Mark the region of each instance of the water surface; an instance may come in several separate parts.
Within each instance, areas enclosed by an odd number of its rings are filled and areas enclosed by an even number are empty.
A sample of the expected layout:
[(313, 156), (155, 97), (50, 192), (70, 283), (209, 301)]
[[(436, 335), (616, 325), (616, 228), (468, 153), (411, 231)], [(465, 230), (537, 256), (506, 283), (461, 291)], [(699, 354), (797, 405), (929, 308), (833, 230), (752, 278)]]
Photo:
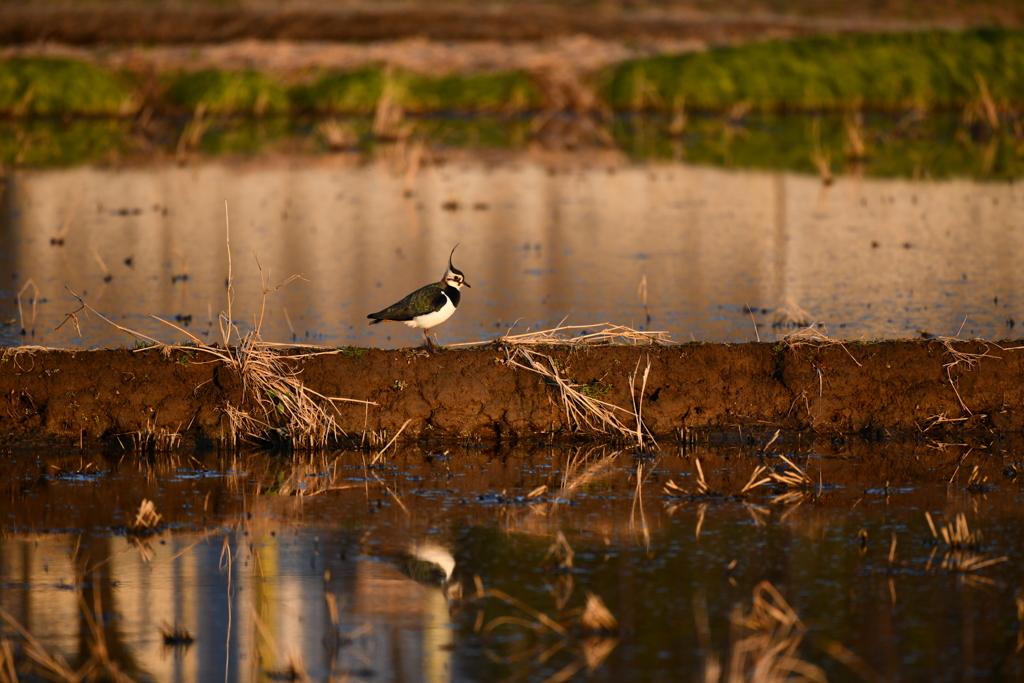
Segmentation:
[[(278, 156), (252, 159), (15, 171), (8, 177), (0, 213), (3, 344), (24, 342), (66, 347), (99, 347), (131, 343), (133, 338), (85, 312), (55, 330), (79, 306), (71, 291), (118, 324), (166, 340), (186, 339), (185, 335), (149, 317), (157, 315), (208, 341), (221, 339), (216, 317), (227, 308), (228, 251), (226, 247), (225, 201), (229, 209), (234, 321), (244, 330), (259, 325), (266, 340), (396, 347), (421, 343), (420, 332), (397, 325), (367, 326), (366, 315), (439, 278), (456, 243), (455, 263), (472, 283), (456, 316), (435, 330), (442, 344), (490, 339), (507, 331), (606, 321), (669, 332), (681, 340), (741, 341), (787, 333), (809, 323), (823, 323), (830, 336), (846, 338), (913, 337), (926, 334), (1014, 338), (1021, 313), (1022, 195), (1018, 184), (951, 180), (886, 180), (844, 176), (827, 188), (816, 177), (786, 172), (727, 170), (668, 161), (629, 162), (619, 152), (557, 155), (542, 152), (432, 155), (422, 149), (378, 148), (376, 155)], [(257, 258), (267, 290), (295, 274), (299, 279), (264, 297)]]
[[(343, 452), (301, 457), (101, 454), (14, 454), (3, 463), (0, 607), (48, 648), (78, 666), (93, 638), (82, 610), (100, 612), (110, 656), (136, 680), (270, 681), (303, 669), (312, 680), (544, 681), (561, 671), (600, 681), (703, 680), (709, 664), (728, 666), (741, 632), (729, 619), (749, 613), (754, 587), (766, 580), (779, 591), (801, 621), (795, 654), (836, 681), (881, 680), (924, 681), (1007, 680), (1021, 677), (1019, 598), (1024, 526), (1020, 510), (1019, 443), (974, 449), (940, 444), (774, 443), (748, 438), (742, 443), (687, 448), (663, 447), (643, 456), (606, 447), (550, 446), (398, 450), (373, 467), (373, 453)], [(801, 497), (767, 484), (743, 498), (735, 497), (758, 463), (783, 472), (785, 454), (815, 482)], [(616, 632), (587, 635), (574, 623), (589, 591), (599, 596), (620, 624)], [(958, 554), (932, 535), (925, 512), (940, 531), (962, 514), (971, 531), (983, 534), (980, 544)], [(129, 531), (144, 498), (164, 515), (154, 536)], [(668, 481), (694, 492), (700, 460), (711, 494), (667, 496)], [(161, 630), (178, 624), (195, 639), (190, 646), (165, 646)], [(948, 564), (968, 557), (1001, 562), (959, 571)], [(539, 614), (567, 628), (564, 636), (540, 625)], [(19, 641), (9, 620), (0, 630)]]

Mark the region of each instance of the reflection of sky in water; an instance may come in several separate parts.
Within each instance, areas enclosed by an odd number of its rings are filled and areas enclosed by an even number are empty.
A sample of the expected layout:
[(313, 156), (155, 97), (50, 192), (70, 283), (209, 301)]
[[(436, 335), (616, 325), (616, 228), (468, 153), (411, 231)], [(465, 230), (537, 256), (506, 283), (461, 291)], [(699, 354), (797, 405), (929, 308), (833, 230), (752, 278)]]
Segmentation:
[[(367, 327), (365, 315), (442, 276), (450, 246), (460, 242), (454, 261), (471, 283), (454, 318), (434, 330), (443, 343), (490, 339), (517, 323), (517, 330), (605, 321), (647, 328), (638, 285), (646, 276), (651, 325), (683, 339), (741, 341), (754, 339), (754, 321), (763, 339), (794, 330), (784, 322), (823, 321), (832, 337), (868, 338), (956, 333), (966, 315), (963, 336), (1014, 337), (1009, 320), (1020, 316), (1021, 197), (1016, 185), (842, 178), (826, 189), (813, 177), (656, 164), (624, 167), (614, 160), (559, 171), (527, 158), (494, 166), (470, 160), (397, 173), (383, 161), (360, 165), (343, 160), (308, 159), (129, 168), (16, 172), (9, 180), (2, 205), (2, 342), (19, 343), (16, 293), (31, 279), (43, 298), (29, 343), (92, 347), (131, 343), (131, 338), (80, 312), (81, 338), (70, 323), (53, 330), (77, 305), (65, 285), (117, 322), (167, 341), (183, 335), (149, 317), (154, 313), (210, 342), (219, 339), (217, 314), (226, 308), (227, 257), (224, 240), (224, 199), (230, 205), (236, 324), (250, 329), (261, 310), (259, 259), (269, 288), (296, 273), (304, 278), (268, 295), (262, 330), (266, 340), (385, 346), (418, 345), (421, 334), (398, 324)], [(50, 245), (70, 216), (63, 247)], [(31, 317), (30, 289), (23, 300), (23, 316)]]

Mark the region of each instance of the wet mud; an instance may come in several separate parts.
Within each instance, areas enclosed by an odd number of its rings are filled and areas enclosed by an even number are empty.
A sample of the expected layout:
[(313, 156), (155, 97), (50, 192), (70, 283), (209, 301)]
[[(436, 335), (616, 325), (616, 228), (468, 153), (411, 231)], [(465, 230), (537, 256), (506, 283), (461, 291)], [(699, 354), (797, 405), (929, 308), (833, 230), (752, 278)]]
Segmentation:
[[(533, 356), (583, 395), (606, 403), (624, 426), (635, 429), (638, 411), (646, 431), (657, 437), (693, 442), (725, 435), (792, 430), (819, 435), (861, 435), (875, 440), (901, 436), (941, 439), (950, 434), (987, 436), (1019, 432), (1024, 424), (1024, 356), (1013, 344), (926, 340), (859, 343), (692, 344), (663, 346), (534, 347)], [(112, 442), (171, 437), (182, 445), (231, 442), (229, 411), (248, 411), (275, 425), (274, 404), (256, 404), (252, 391), (235, 370), (200, 350), (176, 348), (167, 353), (158, 349), (81, 351), (7, 350), (0, 365), (0, 430), (8, 445), (44, 437), (72, 442), (98, 438)], [(305, 390), (360, 402), (335, 402), (330, 412), (349, 442), (381, 444), (400, 433), (401, 440), (510, 440), (533, 437), (626, 438), (609, 432), (597, 419), (573, 421), (566, 410), (561, 388), (539, 374), (510, 363), (506, 348), (491, 346), (429, 354), (421, 349), (384, 350), (347, 347), (319, 355), (295, 353), (284, 358)]]

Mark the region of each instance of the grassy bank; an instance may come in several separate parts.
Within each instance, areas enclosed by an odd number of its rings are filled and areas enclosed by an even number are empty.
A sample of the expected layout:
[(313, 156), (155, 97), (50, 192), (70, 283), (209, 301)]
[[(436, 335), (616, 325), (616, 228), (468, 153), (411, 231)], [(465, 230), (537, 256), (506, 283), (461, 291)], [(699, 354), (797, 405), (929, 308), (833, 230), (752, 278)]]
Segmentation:
[[(741, 103), (757, 110), (890, 110), (960, 108), (982, 101), (1009, 112), (1024, 109), (1024, 30), (995, 30), (831, 36), (785, 41), (768, 41), (686, 54), (627, 61), (594, 75), (591, 84), (603, 104), (616, 111), (693, 109), (723, 111)], [(201, 106), (209, 113), (258, 115), (315, 113), (348, 114), (372, 112), (385, 96), (391, 104), (413, 112), (506, 112), (546, 108), (542, 76), (517, 71), (429, 76), (381, 67), (307, 73), (287, 83), (273, 75), (248, 71), (174, 72), (155, 77), (107, 72), (93, 65), (61, 59), (21, 58), (0, 62), (0, 114), (11, 116), (77, 115), (113, 115), (133, 113), (145, 105), (158, 112), (190, 112)]]
[(676, 56), (662, 56), (623, 63), (601, 75), (599, 91), (604, 101), (615, 110), (657, 109), (667, 111), (684, 104), (689, 107), (722, 110), (742, 101), (763, 110), (851, 109), (856, 108), (887, 110), (961, 107), (987, 96), (1000, 106), (1017, 109), (1024, 105), (1024, 32), (1007, 30), (976, 30), (962, 33), (941, 32), (820, 37), (794, 41), (770, 41)]

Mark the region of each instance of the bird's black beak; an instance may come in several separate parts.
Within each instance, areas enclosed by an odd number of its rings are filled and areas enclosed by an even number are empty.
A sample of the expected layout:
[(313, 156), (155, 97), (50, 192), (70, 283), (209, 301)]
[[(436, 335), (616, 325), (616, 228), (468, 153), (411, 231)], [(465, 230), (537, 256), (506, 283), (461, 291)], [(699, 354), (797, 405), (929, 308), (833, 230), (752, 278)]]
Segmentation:
[(463, 281), (462, 285), (466, 286), (471, 288), (471, 285), (467, 282)]

